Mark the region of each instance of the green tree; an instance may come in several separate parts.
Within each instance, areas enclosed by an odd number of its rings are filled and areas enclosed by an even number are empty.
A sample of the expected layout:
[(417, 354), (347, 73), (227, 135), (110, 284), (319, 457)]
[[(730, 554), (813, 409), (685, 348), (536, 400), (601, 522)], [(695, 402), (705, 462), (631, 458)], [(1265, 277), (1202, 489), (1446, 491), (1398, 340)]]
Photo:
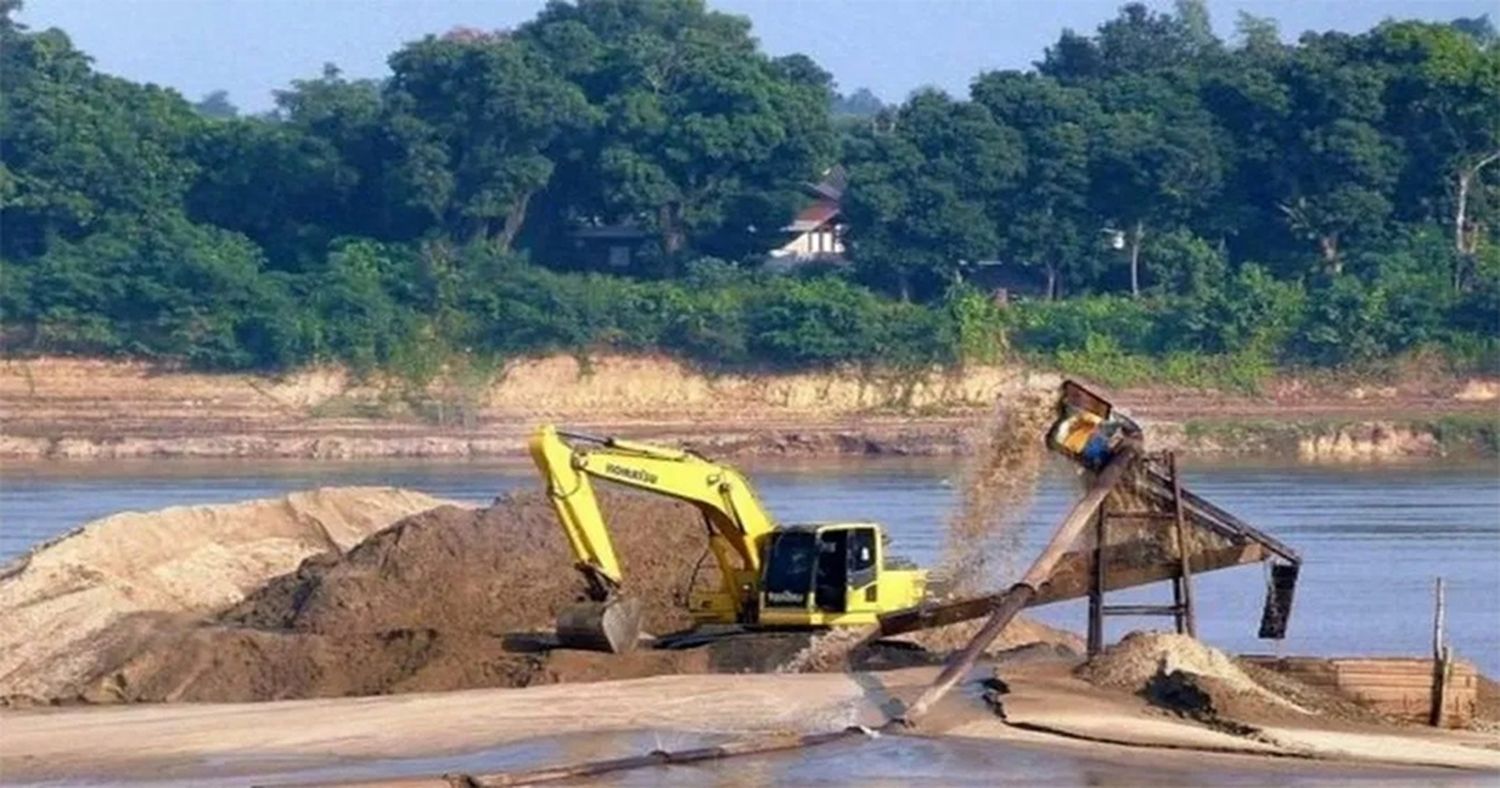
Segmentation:
[(832, 161), (834, 139), (828, 109), (833, 94), (829, 75), (802, 55), (771, 59), (757, 50), (746, 19), (707, 10), (702, 0), (583, 0), (575, 4), (553, 3), (517, 34), (548, 54), (554, 69), (578, 84), (603, 117), (598, 133), (576, 141), (568, 153), (570, 171), (557, 195), (574, 222), (629, 222), (655, 231), (663, 253), (674, 257), (693, 244), (720, 255), (743, 246), (743, 239), (775, 212), (784, 223), (798, 184), (815, 179)]
[(999, 251), (999, 237), (991, 211), (1016, 184), (1022, 165), (1022, 143), (1015, 131), (997, 122), (985, 108), (971, 102), (959, 102), (931, 89), (912, 96), (895, 116), (895, 130), (866, 132), (847, 153), (850, 163), (850, 182), (843, 209), (850, 223), (849, 245), (858, 270), (868, 280), (899, 294), (903, 298), (936, 296), (962, 277), (964, 265), (992, 258)]
[(42, 256), (28, 263), (31, 293), (28, 314), (9, 316), (25, 325), (34, 347), (48, 351), (181, 359), (198, 366), (214, 368), (278, 367), (299, 359), (299, 342), (286, 289), (280, 281), (263, 275), (259, 251), (240, 235), (192, 224), (177, 214), (136, 221), (115, 219), (81, 241), (60, 240)]
[(1003, 251), (1011, 258), (1024, 264), (1043, 268), (1048, 298), (1058, 298), (1063, 280), (1076, 285), (1092, 272), (1094, 240), (1100, 223), (1089, 208), (1089, 134), (1101, 122), (1098, 104), (1082, 88), (1066, 87), (1050, 77), (1016, 72), (989, 72), (977, 78), (970, 89), (974, 101), (988, 109), (997, 121), (1019, 131), (1024, 148), (1024, 169), (1019, 186), (997, 202), (992, 220), (1000, 230)]
[(863, 119), (872, 119), (886, 109), (886, 104), (867, 88), (861, 87), (849, 95), (835, 94), (829, 108), (834, 117), (845, 116)]
[(1188, 65), (1196, 58), (1221, 46), (1212, 32), (1206, 7), (1201, 0), (1178, 0), (1175, 14), (1156, 13), (1140, 2), (1125, 4), (1116, 17), (1101, 24), (1092, 39), (1065, 29), (1057, 44), (1045, 50), (1044, 59), (1036, 65), (1040, 72), (1067, 82), (1092, 80), (1131, 74), (1139, 74)]
[(239, 115), (239, 110), (230, 100), (227, 91), (220, 89), (206, 94), (198, 101), (193, 104), (193, 108), (201, 115), (208, 118), (222, 120), (234, 118)]
[(548, 183), (554, 168), (546, 150), (562, 135), (578, 132), (593, 120), (582, 91), (554, 73), (542, 55), (507, 34), (483, 34), (460, 31), (440, 38), (431, 36), (403, 48), (389, 59), (393, 75), (387, 87), (388, 129), (402, 143), (403, 160), (398, 172), (410, 204), (422, 208), (457, 240), (491, 240), (508, 249), (522, 228), (532, 196)]
[(1456, 255), (1451, 284), (1455, 289), (1465, 285), (1466, 263), (1472, 263), (1484, 227), (1492, 225), (1500, 214), (1500, 201), (1493, 198), (1500, 183), (1500, 77), (1500, 47), (1491, 36), (1488, 43), (1453, 26), (1406, 22), (1384, 24), (1371, 33), (1377, 56), (1392, 66), (1386, 101), (1391, 121), (1407, 145), (1407, 188), (1420, 192), (1425, 199), (1408, 203), (1445, 205)]
[[(1181, 224), (1197, 213), (1206, 209), (1222, 187), (1224, 164), (1217, 130), (1210, 117), (1193, 106), (1174, 107), (1169, 103), (1136, 103), (1115, 108), (1104, 116), (1092, 146), (1090, 180), (1094, 212), (1110, 219), (1124, 238), (1131, 294), (1138, 297), (1142, 288), (1140, 275), (1142, 249), (1150, 229)], [(1132, 77), (1114, 81), (1122, 94), (1130, 95)]]
[(1359, 57), (1361, 43), (1344, 34), (1307, 35), (1288, 62), (1285, 76), (1290, 92), (1290, 120), (1295, 131), (1287, 135), (1281, 170), (1287, 191), (1278, 206), (1292, 232), (1315, 243), (1325, 272), (1336, 275), (1343, 271), (1341, 244), (1350, 239), (1379, 233), (1392, 208), (1392, 191), (1403, 160), (1397, 145), (1377, 127), (1385, 112), (1383, 100), (1386, 75), (1382, 68)]
[(41, 254), (59, 240), (78, 239), (96, 230), (114, 214), (146, 215), (176, 211), (195, 171), (184, 150), (202, 122), (181, 97), (169, 91), (93, 72), (89, 58), (74, 48), (65, 34), (55, 29), (31, 33), (9, 22), (0, 26), (0, 170), (0, 225), (0, 253), (15, 258)]

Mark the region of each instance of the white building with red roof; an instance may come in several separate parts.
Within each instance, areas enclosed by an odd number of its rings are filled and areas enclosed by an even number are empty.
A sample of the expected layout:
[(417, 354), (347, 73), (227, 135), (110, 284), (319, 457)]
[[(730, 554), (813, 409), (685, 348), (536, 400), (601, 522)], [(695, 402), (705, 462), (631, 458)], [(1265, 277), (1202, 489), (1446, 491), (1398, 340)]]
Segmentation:
[(841, 260), (844, 252), (842, 239), (845, 228), (841, 211), (841, 198), (847, 183), (847, 175), (842, 166), (837, 165), (826, 173), (820, 182), (805, 186), (811, 200), (782, 231), (789, 236), (785, 243), (771, 251), (769, 255), (773, 264), (788, 265), (817, 260)]

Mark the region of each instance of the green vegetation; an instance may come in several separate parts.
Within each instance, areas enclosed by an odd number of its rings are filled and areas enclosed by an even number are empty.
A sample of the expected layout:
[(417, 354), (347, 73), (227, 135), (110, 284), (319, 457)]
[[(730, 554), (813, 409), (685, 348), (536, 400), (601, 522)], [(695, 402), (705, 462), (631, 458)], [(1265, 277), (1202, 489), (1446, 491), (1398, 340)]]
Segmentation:
[(1445, 452), (1454, 453), (1473, 450), (1490, 457), (1500, 456), (1500, 416), (1492, 414), (1456, 414), (1442, 417), (1431, 423), (1432, 430)]
[[(1440, 354), (1454, 369), (1500, 371), (1500, 249), (1492, 236), (1500, 210), (1500, 44), (1487, 18), (1442, 24), (1391, 21), (1363, 34), (1310, 34), (1284, 45), (1272, 21), (1242, 16), (1234, 43), (1213, 36), (1200, 0), (1182, 0), (1172, 15), (1129, 4), (1090, 36), (1065, 31), (1033, 70), (980, 73), (963, 99), (924, 89), (891, 108), (865, 91), (839, 97), (829, 75), (805, 56), (768, 57), (743, 19), (707, 10), (700, 0), (582, 0), (554, 3), (508, 34), (458, 30), (403, 46), (384, 81), (348, 80), (333, 66), (278, 93), (274, 112), (245, 118), (220, 91), (192, 104), (172, 91), (98, 73), (60, 30), (27, 31), (10, 18), (18, 3), (0, 0), (0, 332), (8, 353), (68, 353), (175, 360), (203, 368), (279, 368), (330, 360), (424, 384), (447, 372), (454, 388), (431, 403), (413, 393), (404, 406), (440, 421), (464, 420), (470, 395), (506, 358), (543, 352), (666, 351), (712, 367), (775, 368), (847, 364), (899, 369), (1020, 357), (1116, 384), (1148, 382), (1251, 390), (1278, 367), (1372, 365), (1410, 353)], [(804, 199), (802, 188), (839, 162), (847, 168), (848, 262), (773, 275), (758, 265)], [(630, 248), (624, 265), (591, 239), (603, 234)], [(1017, 296), (1002, 305), (990, 296), (997, 271)]]

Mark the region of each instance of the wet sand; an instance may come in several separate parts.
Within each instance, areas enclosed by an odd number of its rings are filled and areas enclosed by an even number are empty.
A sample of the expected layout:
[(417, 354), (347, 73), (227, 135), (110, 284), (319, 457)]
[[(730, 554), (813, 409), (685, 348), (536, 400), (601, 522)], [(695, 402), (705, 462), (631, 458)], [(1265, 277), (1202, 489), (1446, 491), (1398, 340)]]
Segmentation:
[[(54, 781), (280, 782), (397, 780), (409, 784), (442, 784), (432, 779), (449, 772), (480, 773), (545, 766), (721, 742), (745, 733), (833, 731), (852, 724), (879, 725), (895, 699), (911, 696), (932, 677), (932, 669), (916, 668), (877, 674), (699, 675), (516, 689), (247, 704), (189, 704), (11, 710), (0, 713), (0, 774), (8, 782)], [(655, 768), (610, 778), (624, 784), (695, 783), (706, 779), (760, 782), (906, 782), (927, 777), (945, 784), (1263, 784), (1313, 784), (1369, 778), (1459, 786), (1492, 784), (1500, 770), (1500, 736), (1397, 728), (1368, 731), (1348, 724), (1315, 731), (1288, 726), (1272, 729), (1268, 741), (1235, 736), (1156, 711), (1128, 694), (1101, 693), (1051, 667), (1012, 670), (1004, 723), (979, 698), (974, 684), (945, 701), (914, 735), (898, 735), (692, 767)]]

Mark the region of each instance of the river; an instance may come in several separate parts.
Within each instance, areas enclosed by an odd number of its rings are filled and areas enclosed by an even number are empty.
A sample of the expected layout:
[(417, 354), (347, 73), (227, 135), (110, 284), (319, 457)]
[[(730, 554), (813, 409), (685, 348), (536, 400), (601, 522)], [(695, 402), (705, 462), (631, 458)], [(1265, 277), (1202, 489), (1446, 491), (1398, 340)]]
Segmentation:
[[(1442, 575), (1449, 590), (1448, 626), (1454, 651), (1491, 675), (1500, 674), (1500, 471), (1493, 462), (1347, 466), (1187, 461), (1183, 470), (1186, 486), (1300, 550), (1305, 560), (1287, 640), (1275, 644), (1255, 639), (1264, 590), (1264, 570), (1258, 566), (1226, 570), (1195, 577), (1200, 636), (1212, 644), (1241, 653), (1423, 655), (1430, 652), (1433, 581)], [(484, 503), (503, 491), (537, 484), (531, 466), (520, 462), (407, 461), (156, 461), (0, 465), (0, 562), (95, 517), (123, 510), (149, 510), (171, 505), (235, 501), (324, 485), (373, 484), (407, 487), (458, 500)], [(964, 461), (958, 459), (797, 461), (761, 459), (744, 463), (770, 509), (785, 522), (871, 518), (888, 525), (898, 552), (928, 565), (938, 559)], [(1034, 556), (1078, 490), (1068, 470), (1057, 463), (1048, 473), (1026, 518), (1024, 557)], [(1083, 604), (1072, 601), (1034, 611), (1046, 621), (1082, 631)], [(1160, 585), (1111, 596), (1111, 602), (1167, 601), (1170, 588)], [(1165, 627), (1167, 620), (1112, 618), (1107, 622), (1111, 639), (1133, 628)]]

